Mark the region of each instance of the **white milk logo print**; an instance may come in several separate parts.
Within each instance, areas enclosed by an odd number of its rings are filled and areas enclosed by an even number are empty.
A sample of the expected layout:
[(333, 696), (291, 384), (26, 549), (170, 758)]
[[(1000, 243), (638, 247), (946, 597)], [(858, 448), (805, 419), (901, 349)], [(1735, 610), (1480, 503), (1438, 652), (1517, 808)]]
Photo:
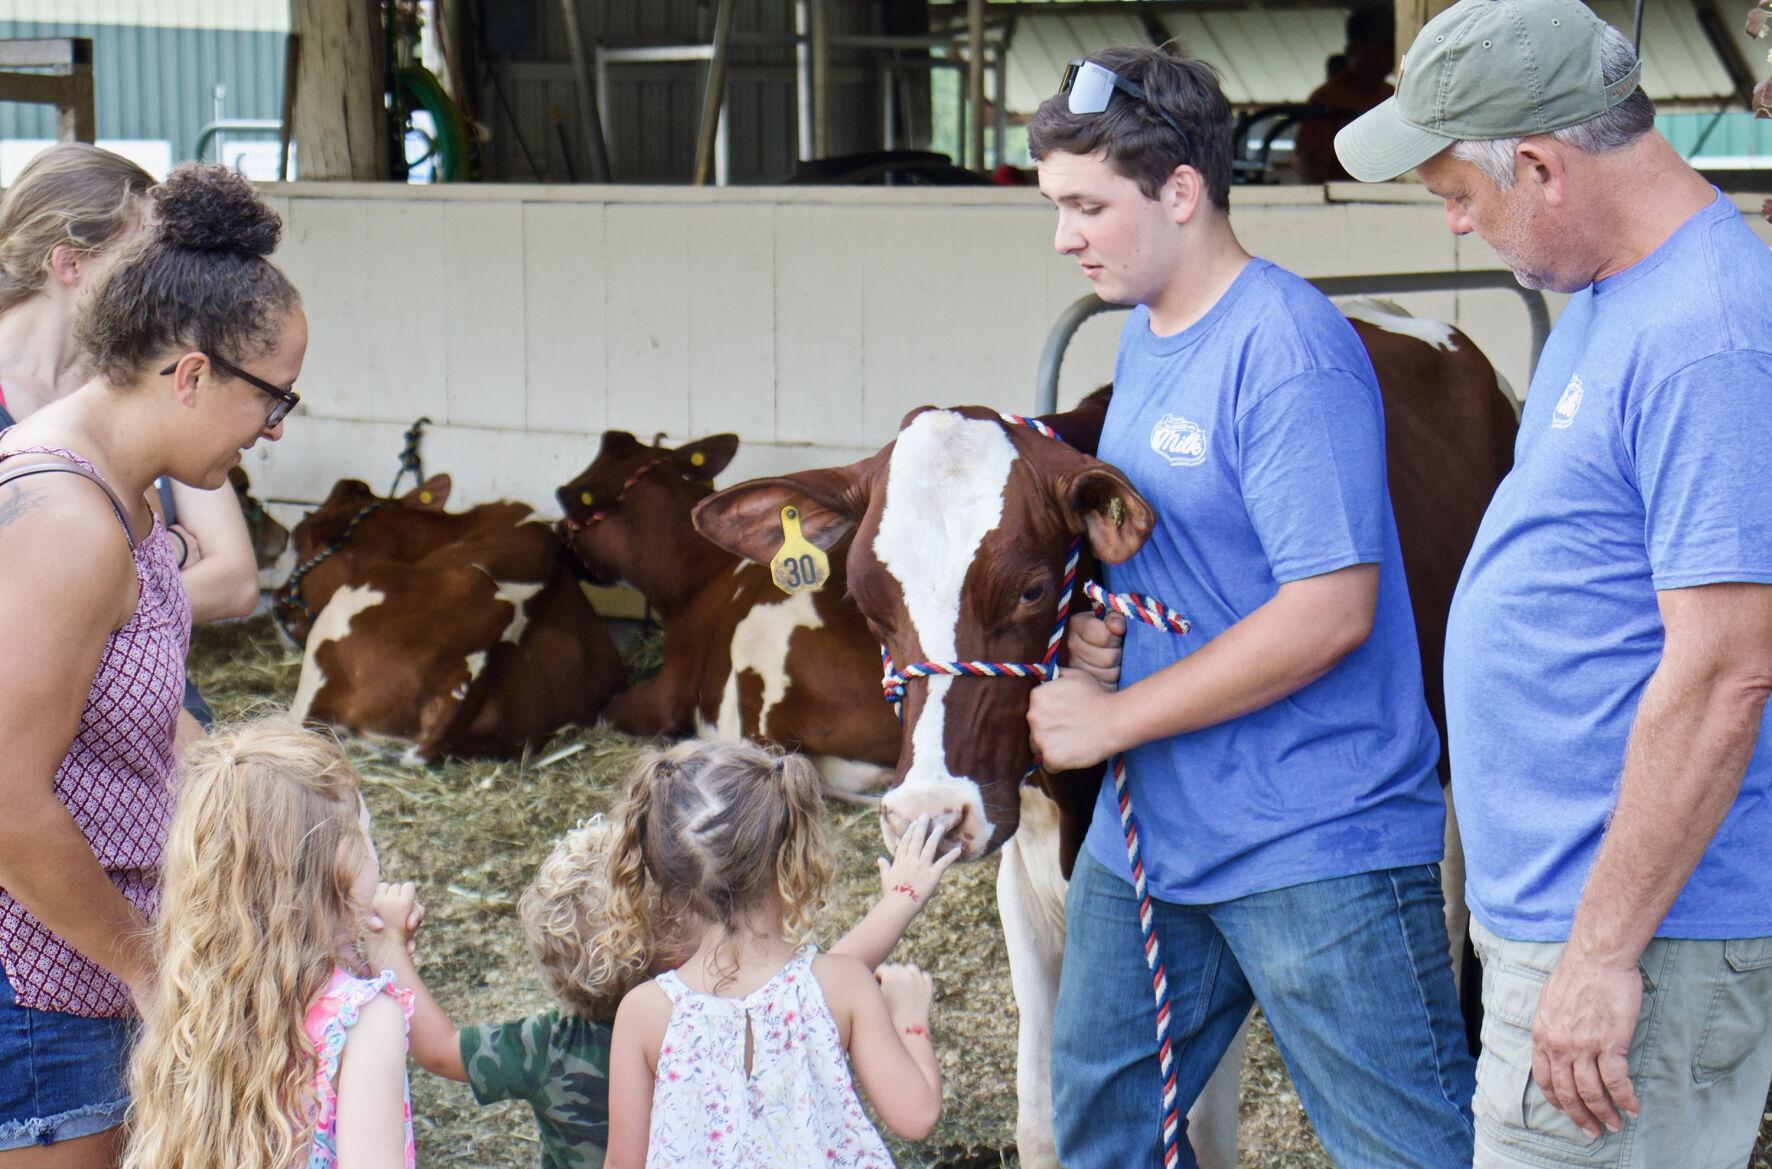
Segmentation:
[(1205, 435), (1199, 425), (1178, 415), (1164, 414), (1153, 427), (1150, 440), (1151, 448), (1168, 462), (1170, 466), (1197, 466), (1205, 461)]
[(1573, 421), (1580, 406), (1583, 395), (1583, 387), (1579, 374), (1571, 377), (1555, 408), (1551, 427), (1557, 429), (1567, 428)]

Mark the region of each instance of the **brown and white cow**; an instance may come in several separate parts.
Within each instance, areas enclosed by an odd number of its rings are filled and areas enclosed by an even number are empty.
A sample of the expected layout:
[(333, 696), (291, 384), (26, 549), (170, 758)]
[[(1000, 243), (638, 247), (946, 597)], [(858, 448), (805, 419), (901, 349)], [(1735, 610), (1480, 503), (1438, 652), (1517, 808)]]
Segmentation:
[(711, 493), (710, 480), (727, 466), (739, 446), (736, 435), (716, 435), (675, 449), (643, 444), (626, 431), (609, 431), (590, 467), (557, 492), (565, 517), (559, 528), (593, 582), (625, 580), (640, 591), (665, 624), (661, 671), (611, 701), (604, 717), (617, 728), (634, 734), (688, 734), (727, 739), (747, 738), (795, 747), (813, 756), (833, 790), (853, 793), (878, 787), (898, 754), (899, 726), (880, 696), (880, 651), (855, 606), (845, 598), (841, 556), (833, 557), (833, 580), (822, 591), (789, 597), (777, 590), (767, 569), (740, 559), (695, 533), (690, 510)]
[(450, 485), (441, 475), (397, 500), (382, 500), (357, 481), (344, 481), (294, 532), (301, 574), (278, 596), (278, 617), (304, 645), (303, 669), (291, 713), (299, 718), (410, 741), (415, 760), (430, 762), (449, 754), (509, 758), (540, 745), (565, 725), (592, 722), (625, 679), (620, 656), (600, 618), (594, 613), (550, 524), (529, 519), (526, 504), (493, 503), (455, 515), (440, 510)]
[[(1152, 511), (1118, 470), (977, 407), (915, 410), (890, 446), (856, 464), (749, 482), (719, 493), (696, 509), (697, 526), (712, 540), (754, 559), (767, 559), (781, 543), (779, 508), (796, 505), (808, 539), (830, 549), (849, 538), (849, 591), (896, 659), (1039, 661), (1054, 614), (1061, 562), (1075, 533), (1085, 533), (1097, 556), (1114, 563), (1134, 553), (1151, 530)], [(936, 817), (971, 859), (1003, 846), (997, 891), (1019, 1013), (1017, 1138), (1024, 1165), (1056, 1165), (1050, 1130), (1050, 1024), (1064, 935), (1062, 894), (1100, 776), (1058, 776), (1022, 786), (1029, 757), (1025, 720), (1029, 681), (939, 676), (909, 687), (896, 784), (882, 802), (882, 827), (889, 841), (918, 813)], [(1386, 404), (1389, 472), (1405, 567), (1431, 667), (1430, 701), (1441, 718), (1437, 667), (1451, 590), (1488, 498), (1510, 462), (1514, 415), (1488, 362), (1455, 329), (1423, 336), (1422, 323), (1366, 309), (1354, 324), (1372, 357)], [(1190, 1139), (1207, 1169), (1234, 1164), (1239, 1044), (1235, 1044), (1190, 1115)], [(1071, 413), (1047, 419), (1069, 443), (1092, 450), (1104, 401), (1093, 398)], [(1462, 916), (1462, 868), (1448, 863), (1449, 917)]]

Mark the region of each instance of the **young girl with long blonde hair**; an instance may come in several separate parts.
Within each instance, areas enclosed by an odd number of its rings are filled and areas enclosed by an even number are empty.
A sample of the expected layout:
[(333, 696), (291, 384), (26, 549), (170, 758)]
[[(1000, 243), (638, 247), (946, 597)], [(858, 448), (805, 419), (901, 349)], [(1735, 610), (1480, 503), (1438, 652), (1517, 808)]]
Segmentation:
[(414, 1158), (406, 1075), (406, 1022), (411, 1010), (411, 993), (394, 990), (391, 972), (365, 978), (357, 947), (380, 875), (358, 777), (338, 743), (286, 720), (270, 719), (224, 731), (195, 745), (185, 757), (179, 797), (164, 854), (158, 982), (143, 1011), (144, 1029), (130, 1068), (133, 1103), (126, 1169), (412, 1169)]
[[(656, 938), (672, 936), (661, 914), (689, 918), (700, 938), (689, 960), (628, 992), (616, 1013), (611, 1051), (609, 1169), (692, 1165), (705, 1168), (891, 1167), (885, 1143), (861, 1110), (856, 1081), (885, 1125), (910, 1140), (926, 1137), (940, 1115), (941, 1078), (928, 1025), (933, 983), (913, 966), (871, 966), (855, 954), (821, 954), (795, 943), (821, 904), (829, 878), (819, 774), (804, 756), (776, 754), (751, 744), (693, 743), (644, 758), (631, 780), (610, 862), (609, 923), (593, 947), (606, 961), (635, 972), (652, 968)], [(906, 903), (905, 913), (881, 906), (848, 939), (892, 921), (908, 924), (920, 895), (907, 884), (887, 892)], [(925, 821), (912, 830), (933, 855)], [(903, 928), (882, 931), (886, 950)]]

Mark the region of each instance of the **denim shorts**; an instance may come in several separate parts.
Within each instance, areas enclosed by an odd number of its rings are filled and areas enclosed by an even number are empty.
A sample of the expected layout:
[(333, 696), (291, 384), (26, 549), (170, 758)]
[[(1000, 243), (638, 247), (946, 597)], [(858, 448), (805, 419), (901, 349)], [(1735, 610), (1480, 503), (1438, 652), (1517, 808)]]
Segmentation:
[(0, 1152), (38, 1145), (49, 1145), (99, 1133), (122, 1124), (128, 1105), (126, 1069), (137, 1025), (133, 1019), (97, 1019), (18, 1006), (9, 981), (0, 976)]

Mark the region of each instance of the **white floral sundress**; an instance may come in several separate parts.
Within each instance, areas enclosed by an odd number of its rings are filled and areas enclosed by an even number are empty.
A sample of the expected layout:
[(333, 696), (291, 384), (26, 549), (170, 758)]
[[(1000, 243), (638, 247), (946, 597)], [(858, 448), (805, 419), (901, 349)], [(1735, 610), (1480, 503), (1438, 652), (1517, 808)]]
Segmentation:
[[(742, 999), (727, 998), (691, 991), (674, 971), (655, 979), (674, 1006), (659, 1053), (649, 1132), (647, 1169), (891, 1169), (893, 1163), (881, 1138), (862, 1110), (838, 1028), (810, 966), (816, 950), (807, 946), (766, 983)], [(745, 1074), (746, 1024), (751, 1031), (752, 1071)]]

